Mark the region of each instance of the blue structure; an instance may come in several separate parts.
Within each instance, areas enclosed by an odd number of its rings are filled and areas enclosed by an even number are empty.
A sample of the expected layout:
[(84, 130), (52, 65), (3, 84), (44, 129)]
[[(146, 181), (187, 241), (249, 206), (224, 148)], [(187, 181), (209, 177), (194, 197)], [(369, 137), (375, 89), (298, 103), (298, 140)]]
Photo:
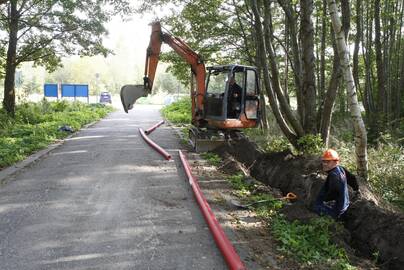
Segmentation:
[(58, 98), (58, 85), (56, 84), (44, 84), (44, 96), (47, 97), (54, 97)]
[[(76, 97), (87, 97), (87, 101), (89, 104), (89, 89), (88, 85), (84, 84), (61, 84), (61, 97), (74, 97), (74, 100), (76, 100)], [(58, 84), (44, 84), (44, 96), (47, 97), (54, 97), (58, 98)]]
[(75, 100), (76, 98), (77, 97), (87, 97), (87, 101), (89, 102), (89, 90), (88, 85), (80, 84), (62, 84), (61, 87), (61, 96), (64, 97), (74, 97)]
[(64, 97), (75, 97), (75, 89), (74, 85), (68, 84), (62, 84), (61, 87), (61, 96)]
[(89, 90), (88, 85), (81, 85), (77, 84), (76, 86), (75, 84), (75, 91), (76, 97), (87, 97), (88, 99), (89, 95)]

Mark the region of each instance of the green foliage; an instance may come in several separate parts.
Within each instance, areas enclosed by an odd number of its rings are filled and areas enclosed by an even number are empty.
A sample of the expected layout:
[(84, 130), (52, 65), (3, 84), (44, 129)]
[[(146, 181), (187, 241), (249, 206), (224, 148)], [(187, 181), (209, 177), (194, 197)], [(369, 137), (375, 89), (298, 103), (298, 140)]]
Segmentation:
[(298, 145), (299, 150), (303, 152), (304, 154), (315, 155), (320, 155), (325, 146), (321, 138), (320, 134), (315, 135), (313, 134), (308, 134), (298, 139), (297, 143)]
[[(0, 15), (3, 19), (1, 23), (1, 29), (5, 30), (0, 40), (1, 45), (0, 54), (0, 68), (5, 75), (4, 104), (6, 109), (11, 115), (15, 115), (15, 95), (10, 95), (15, 89), (14, 84), (15, 70), (21, 63), (32, 62), (34, 66), (43, 66), (49, 71), (55, 71), (61, 64), (62, 57), (68, 55), (94, 56), (99, 54), (106, 56), (112, 52), (103, 45), (103, 37), (108, 33), (104, 25), (116, 14), (124, 15), (130, 13), (130, 2), (125, 0), (101, 1), (94, 1), (84, 0), (79, 2), (70, 0), (63, 1), (7, 1), (7, 5), (3, 4), (0, 10)], [(24, 99), (24, 91), (20, 94)], [(9, 39), (14, 41), (8, 43)]]
[(296, 258), (303, 263), (310, 265), (327, 265), (332, 269), (356, 269), (350, 265), (346, 253), (344, 249), (338, 247), (331, 241), (330, 236), (332, 232), (332, 228), (340, 226), (328, 217), (322, 217), (311, 220), (309, 224), (303, 224), (297, 221), (289, 222), (281, 217), (276, 217), (272, 223), (272, 232), (280, 244), (280, 250), (285, 253)]
[(404, 171), (404, 147), (397, 146), (386, 144), (382, 144), (375, 148), (368, 149), (369, 161), (369, 183), (374, 191), (381, 195), (384, 199), (397, 205), (404, 209), (404, 177), (403, 179)]
[(215, 166), (219, 166), (222, 161), (222, 160), (219, 155), (216, 154), (211, 152), (203, 152), (205, 153), (201, 153), (201, 157), (208, 161), (209, 164)]
[[(166, 28), (175, 36), (180, 38), (202, 57), (205, 62), (210, 65), (216, 64), (241, 63), (247, 63), (252, 65), (251, 57), (254, 46), (250, 43), (253, 39), (251, 36), (251, 23), (248, 9), (244, 2), (239, 2), (236, 4), (220, 0), (209, 1), (203, 0), (198, 0), (194, 1), (179, 1), (175, 3), (178, 8), (170, 10), (172, 14), (168, 14), (162, 21), (162, 25)], [(174, 52), (161, 53), (161, 60), (173, 65), (168, 69), (174, 75), (185, 85), (189, 85), (190, 79), (190, 68), (184, 59)], [(139, 12), (144, 12), (159, 6), (163, 6), (168, 2), (165, 0), (159, 0), (151, 2), (143, 2)]]
[(273, 195), (262, 193), (264, 194), (253, 195), (248, 198), (249, 202), (265, 201), (264, 203), (256, 204), (254, 207), (256, 212), (258, 216), (268, 221), (278, 214), (278, 210), (279, 210), (283, 207), (284, 203), (282, 200), (276, 199), (272, 196)]
[(271, 137), (266, 143), (264, 147), (264, 150), (267, 152), (280, 152), (291, 149), (291, 145), (287, 139), (283, 137)]
[(247, 198), (251, 195), (251, 191), (254, 187), (254, 185), (245, 181), (245, 177), (244, 175), (240, 173), (241, 174), (237, 174), (229, 176), (227, 179), (230, 183), (232, 187), (232, 188), (236, 190), (234, 193), (239, 197), (246, 199)]
[(68, 135), (68, 133), (57, 130), (62, 126), (68, 125), (77, 130), (86, 124), (99, 119), (111, 111), (110, 107), (89, 105), (79, 102), (69, 103), (65, 101), (51, 102), (45, 100), (40, 103), (25, 103), (17, 106), (15, 118), (10, 118), (4, 110), (0, 110), (0, 168), (10, 165), (25, 158), (33, 152), (45, 147), (49, 144)]
[(192, 115), (191, 114), (191, 103), (190, 98), (183, 98), (169, 105), (164, 107), (161, 111), (164, 117), (173, 123), (182, 124), (190, 124), (191, 122)]
[(104, 1), (102, 5), (97, 1), (80, 1), (80, 5), (75, 1), (68, 0), (66, 1), (10, 1), (10, 4), (15, 6), (16, 10), (25, 10), (14, 17), (7, 8), (3, 8), (0, 12), (3, 18), (3, 29), (12, 29), (11, 24), (18, 21), (18, 49), (17, 54), (14, 59), (16, 63), (20, 63), (29, 61), (33, 61), (35, 65), (44, 66), (50, 71), (52, 71), (59, 66), (62, 56), (74, 54), (79, 55), (91, 55), (102, 54), (104, 56), (110, 52), (107, 48), (102, 45), (102, 37), (108, 32), (103, 25), (110, 20), (113, 15), (118, 14), (122, 15), (130, 13), (129, 2), (124, 0), (112, 1)]
[(188, 127), (185, 127), (181, 128), (181, 137), (182, 135), (181, 142), (182, 144), (187, 145), (189, 142), (190, 137), (189, 136), (189, 129)]
[(343, 269), (352, 270), (357, 268), (350, 266), (345, 250), (332, 243), (331, 239), (331, 235), (336, 232), (338, 233), (342, 228), (340, 224), (335, 223), (331, 218), (325, 217), (315, 218), (307, 224), (303, 224), (297, 221), (289, 222), (282, 217), (279, 211), (284, 205), (284, 201), (275, 198), (270, 194), (259, 192), (256, 185), (245, 181), (245, 175), (239, 174), (227, 177), (235, 191), (235, 194), (243, 200), (243, 204), (252, 204), (249, 208), (252, 210), (269, 225), (273, 234), (280, 244), (279, 250), (282, 252), (295, 258), (299, 261), (312, 268), (319, 265), (321, 269)]
[(36, 77), (33, 77), (28, 80), (24, 81), (22, 88), (24, 93), (24, 94), (28, 96), (30, 94), (35, 93), (39, 93), (41, 90), (41, 84), (39, 83), (38, 82)]
[(228, 177), (228, 180), (231, 184), (234, 189), (241, 190), (248, 190), (250, 189), (250, 185), (246, 183), (245, 184), (244, 178), (246, 177), (242, 174), (236, 174)]
[[(404, 182), (403, 178), (404, 172), (404, 149), (403, 147), (393, 143), (386, 143), (387, 139), (385, 143), (381, 143), (376, 147), (369, 147), (368, 150), (369, 181), (368, 182), (372, 190), (387, 201), (396, 205), (404, 210)], [(356, 167), (356, 159), (353, 144), (343, 143), (338, 144), (338, 152), (341, 157), (343, 165), (354, 172)]]

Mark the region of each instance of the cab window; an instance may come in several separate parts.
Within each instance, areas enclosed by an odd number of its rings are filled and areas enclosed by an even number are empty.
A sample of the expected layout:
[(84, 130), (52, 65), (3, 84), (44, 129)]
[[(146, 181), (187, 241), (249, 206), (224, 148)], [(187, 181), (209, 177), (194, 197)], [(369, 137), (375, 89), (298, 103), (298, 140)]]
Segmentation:
[(249, 96), (253, 96), (257, 95), (256, 75), (255, 71), (251, 70), (247, 70), (246, 90), (246, 95)]
[(227, 79), (227, 73), (219, 72), (221, 73), (211, 73), (209, 79), (209, 83), (207, 91), (208, 94), (220, 94), (224, 93), (225, 88)]

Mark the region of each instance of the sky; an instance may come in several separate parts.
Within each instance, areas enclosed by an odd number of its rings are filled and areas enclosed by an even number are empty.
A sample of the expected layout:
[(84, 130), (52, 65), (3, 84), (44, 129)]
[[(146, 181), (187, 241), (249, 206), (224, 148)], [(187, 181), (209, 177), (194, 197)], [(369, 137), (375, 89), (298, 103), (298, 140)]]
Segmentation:
[[(140, 15), (136, 14), (125, 20), (118, 16), (112, 19), (106, 26), (109, 34), (104, 39), (104, 45), (108, 48), (113, 50), (117, 59), (121, 62), (113, 67), (118, 66), (118, 72), (120, 77), (126, 78), (125, 83), (135, 84), (143, 82), (143, 73), (145, 62), (146, 50), (150, 41), (151, 27), (149, 24), (157, 18), (156, 11), (152, 14)], [(31, 63), (26, 63), (17, 71), (16, 77), (23, 77), (26, 82), (35, 76), (40, 84), (47, 83), (45, 68), (32, 68)], [(87, 67), (90, 74), (100, 74), (104, 72), (107, 67), (96, 66), (92, 65)], [(166, 65), (160, 62), (159, 68), (156, 74), (156, 81), (160, 74), (164, 73)], [(163, 51), (171, 50), (167, 46), (162, 46)], [(164, 14), (164, 10), (157, 10), (157, 13)], [(81, 81), (71, 83), (87, 83)], [(70, 58), (77, 59), (77, 56)]]
[(130, 21), (124, 21), (120, 18), (114, 18), (107, 26), (109, 34), (104, 43), (108, 48), (116, 49), (117, 41), (118, 40), (124, 41), (124, 46), (131, 50), (134, 56), (135, 60), (143, 59), (144, 60), (146, 49), (148, 45), (151, 31), (151, 27), (148, 25), (152, 20), (152, 16), (146, 16), (142, 17), (139, 15), (134, 15)]

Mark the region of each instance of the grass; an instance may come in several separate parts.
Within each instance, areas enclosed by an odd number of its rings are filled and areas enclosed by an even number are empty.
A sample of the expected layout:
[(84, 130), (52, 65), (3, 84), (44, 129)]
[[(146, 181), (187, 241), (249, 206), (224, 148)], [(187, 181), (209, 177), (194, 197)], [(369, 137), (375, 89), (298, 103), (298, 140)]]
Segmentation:
[[(399, 207), (404, 211), (404, 147), (397, 144), (396, 140), (392, 139), (388, 134), (384, 134), (381, 139), (381, 143), (376, 147), (370, 145), (368, 149), (369, 171), (369, 184), (372, 190), (387, 201)], [(291, 145), (281, 134), (275, 122), (272, 122), (269, 130), (274, 131), (272, 135), (267, 133), (261, 129), (247, 129), (243, 132), (259, 145), (265, 152), (277, 152), (289, 149), (293, 150)], [(342, 158), (342, 164), (348, 168), (355, 173), (356, 163), (354, 153), (354, 149), (352, 129), (347, 128), (346, 125), (340, 125), (337, 132), (338, 140), (333, 145), (338, 151)], [(183, 99), (163, 108), (162, 112), (165, 118), (174, 123), (181, 124), (190, 124), (191, 120), (191, 106), (189, 97)], [(309, 136), (299, 139), (299, 143), (305, 152), (313, 154), (318, 154), (322, 151), (322, 146), (318, 136)]]
[(219, 155), (216, 154), (211, 152), (203, 152), (202, 154), (201, 152), (201, 157), (206, 160), (210, 165), (217, 166), (222, 162), (222, 160)]
[[(381, 138), (377, 146), (373, 145), (368, 145), (368, 175), (369, 179), (368, 183), (372, 191), (388, 202), (404, 210), (404, 147), (398, 143), (401, 140), (393, 139), (389, 134), (384, 134)], [(338, 132), (339, 139), (333, 138), (333, 142), (332, 147), (337, 150), (341, 158), (342, 165), (346, 167), (355, 174), (356, 170), (356, 161), (352, 130), (343, 130), (342, 126)], [(294, 154), (302, 154), (292, 148), (290, 144), (283, 136), (266, 134), (260, 129), (252, 129), (245, 132), (250, 139), (254, 141), (266, 152), (278, 152), (290, 149)], [(298, 141), (305, 153), (317, 155), (320, 155), (324, 148), (319, 137), (310, 135), (302, 138)]]
[[(372, 190), (382, 198), (388, 202), (398, 207), (404, 211), (404, 147), (396, 144), (397, 143), (383, 143), (375, 147), (369, 147), (368, 150), (369, 181), (368, 182)], [(353, 149), (354, 148), (353, 144), (345, 143), (339, 143), (338, 151), (341, 156), (342, 164), (346, 166), (355, 173), (356, 161)]]
[(271, 195), (266, 193), (255, 193), (256, 185), (246, 182), (244, 175), (238, 174), (227, 177), (234, 190), (234, 194), (238, 196), (245, 204), (261, 201), (266, 202), (253, 205), (249, 207), (252, 210), (266, 223), (279, 244), (279, 251), (284, 254), (292, 257), (304, 265), (312, 268), (321, 267), (323, 269), (357, 269), (350, 265), (348, 258), (344, 249), (334, 244), (331, 240), (333, 231), (341, 229), (341, 225), (329, 218), (325, 217), (320, 217), (313, 219), (309, 224), (303, 224), (297, 221), (291, 222), (287, 221), (278, 211), (284, 206), (284, 201), (275, 198)]
[(173, 123), (178, 124), (191, 124), (191, 102), (190, 98), (183, 98), (171, 104), (164, 107), (161, 111), (161, 112), (166, 119)]
[(183, 98), (166, 106), (161, 109), (161, 113), (163, 117), (172, 123), (182, 126), (181, 131), (182, 134), (181, 143), (185, 145), (189, 143), (189, 127), (191, 123), (191, 101), (189, 97), (187, 98)]
[(321, 265), (331, 269), (357, 269), (350, 265), (345, 250), (332, 243), (331, 238), (332, 228), (337, 227), (342, 225), (335, 223), (332, 219), (325, 217), (321, 217), (313, 219), (307, 224), (303, 224), (297, 221), (291, 222), (286, 221), (283, 217), (278, 216), (271, 222), (271, 230), (280, 244), (279, 250), (285, 254), (293, 257), (302, 263), (309, 266)]
[(45, 100), (39, 103), (25, 103), (16, 107), (16, 111), (15, 118), (10, 117), (4, 110), (0, 110), (0, 168), (4, 168), (24, 159), (32, 153), (45, 147), (56, 140), (66, 137), (69, 133), (57, 130), (63, 125), (67, 125), (76, 130), (80, 129), (83, 125), (99, 119), (105, 116), (108, 112), (112, 111), (112, 108), (97, 104), (88, 105), (80, 102), (70, 103), (65, 101), (51, 102)]
[[(307, 225), (297, 221), (289, 222), (278, 212), (284, 205), (284, 201), (273, 197), (272, 195), (267, 193), (257, 192), (257, 184), (244, 180), (247, 178), (242, 174), (236, 174), (234, 175), (229, 175), (227, 179), (234, 190), (233, 192), (240, 200), (244, 204), (248, 204), (260, 201), (262, 202), (248, 206), (253, 211), (266, 223), (279, 244), (278, 250), (284, 254), (293, 258), (303, 265), (312, 268), (347, 270), (357, 269), (350, 265), (345, 249), (342, 248), (333, 243), (331, 239), (334, 232), (341, 229), (341, 225), (330, 218), (324, 217), (313, 218)], [(220, 162), (220, 157), (215, 154), (207, 152), (200, 155), (212, 165), (217, 166)]]

